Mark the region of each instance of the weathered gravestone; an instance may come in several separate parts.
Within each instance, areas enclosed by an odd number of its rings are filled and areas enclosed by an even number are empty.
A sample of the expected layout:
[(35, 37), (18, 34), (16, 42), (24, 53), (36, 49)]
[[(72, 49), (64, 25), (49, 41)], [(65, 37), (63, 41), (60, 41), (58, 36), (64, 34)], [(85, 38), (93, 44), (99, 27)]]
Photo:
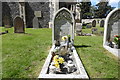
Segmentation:
[[(54, 80), (58, 79), (63, 80), (68, 79), (72, 80), (86, 78), (84, 79), (89, 79), (84, 68), (80, 59), (79, 58), (75, 48), (73, 45), (74, 41), (74, 18), (72, 13), (66, 8), (60, 8), (62, 9), (58, 10), (53, 19), (53, 23), (52, 32), (53, 32), (52, 36), (53, 40), (52, 38), (53, 45), (46, 60), (44, 65), (38, 78), (46, 80), (50, 79)], [(60, 60), (64, 60), (66, 64), (63, 64), (63, 65), (59, 67), (60, 64), (59, 63), (57, 68), (55, 65), (56, 65), (55, 59), (56, 61), (56, 56), (58, 60), (60, 58), (62, 59)], [(65, 55), (63, 54), (61, 54), (61, 47), (63, 51), (62, 53), (65, 53)], [(58, 41), (59, 45), (56, 45), (56, 41)], [(71, 36), (67, 39), (69, 40), (66, 40), (68, 35)], [(61, 40), (63, 37), (65, 40), (66, 41)], [(70, 67), (66, 68), (65, 68), (65, 65)], [(66, 54), (66, 49), (67, 50), (70, 50), (68, 51), (67, 52)], [(64, 47), (68, 47), (68, 49), (66, 48)], [(75, 66), (71, 66), (71, 64), (73, 65)], [(71, 61), (69, 60), (70, 58), (71, 60)], [(56, 62), (58, 63), (60, 61)], [(71, 59), (70, 57), (71, 55)], [(70, 62), (70, 66), (69, 64)]]
[(11, 26), (10, 21), (10, 17), (5, 15), (3, 18), (3, 21), (5, 28), (10, 28)]
[(120, 25), (119, 27), (120, 23), (120, 13), (119, 15), (120, 11), (120, 8), (116, 9), (118, 8), (115, 9), (109, 13), (107, 17), (106, 16), (105, 24), (104, 29), (105, 27), (104, 32), (104, 40), (103, 44), (104, 48), (105, 48), (112, 53), (117, 56), (120, 54), (118, 54), (119, 50), (118, 49), (114, 49), (115, 44), (116, 46), (114, 39), (115, 35), (118, 35), (119, 37), (120, 33)]
[(91, 29), (92, 33), (93, 34), (97, 34), (98, 33), (98, 29), (97, 28), (93, 28)]
[(37, 17), (34, 17), (33, 22), (33, 28), (39, 28), (39, 24), (38, 19)]
[(14, 33), (25, 33), (24, 25), (24, 21), (23, 20), (21, 17), (17, 16), (14, 20)]
[(86, 27), (87, 28), (91, 28), (93, 26), (91, 24), (87, 24)]
[(104, 27), (104, 20), (101, 20), (100, 23), (100, 27)]
[(96, 27), (96, 20), (93, 20), (92, 23), (92, 27)]
[(53, 29), (54, 27), (53, 31), (53, 35), (54, 33), (53, 38), (53, 44), (54, 42), (55, 41), (61, 41), (62, 36), (71, 35), (71, 41), (75, 40), (74, 39), (74, 19), (72, 15), (71, 17), (71, 14), (65, 9), (62, 10), (58, 13), (54, 19), (53, 26), (54, 26)]

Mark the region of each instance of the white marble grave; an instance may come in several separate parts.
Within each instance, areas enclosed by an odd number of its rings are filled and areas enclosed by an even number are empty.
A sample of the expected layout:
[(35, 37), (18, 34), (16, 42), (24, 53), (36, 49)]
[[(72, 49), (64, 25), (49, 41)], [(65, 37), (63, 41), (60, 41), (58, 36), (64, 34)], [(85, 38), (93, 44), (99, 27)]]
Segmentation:
[[(46, 80), (50, 79), (54, 80), (59, 79), (63, 79), (61, 80), (68, 79), (72, 80), (79, 79), (89, 79), (89, 78), (86, 72), (81, 60), (80, 59), (74, 46), (73, 47), (74, 39), (74, 20), (73, 15), (69, 10), (65, 8), (60, 8), (62, 9), (58, 10), (54, 17), (53, 22), (54, 23), (52, 29), (53, 33), (52, 34), (52, 39), (53, 45), (44, 64), (42, 69), (40, 73), (38, 78)], [(70, 36), (70, 43), (67, 44), (73, 43), (72, 44), (70, 48), (72, 49), (71, 55), (72, 55), (73, 64), (75, 65), (76, 69), (76, 71), (72, 73), (66, 73), (68, 74), (61, 73), (63, 74), (56, 73), (58, 74), (54, 73), (50, 73), (50, 65), (52, 64), (53, 54), (52, 56), (53, 51), (57, 48), (58, 48), (60, 47), (55, 45), (55, 41), (58, 40), (60, 41), (60, 44), (62, 44), (62, 39), (61, 41), (62, 36), (65, 36), (68, 35)], [(65, 54), (64, 56), (62, 55), (65, 60)], [(68, 52), (66, 55), (69, 54)]]
[(120, 35), (120, 25), (119, 27), (120, 23), (120, 8), (117, 8), (115, 9), (109, 13), (107, 17), (106, 18), (104, 28), (104, 36), (103, 43), (103, 47), (109, 51), (116, 56), (119, 57), (119, 53), (120, 49), (117, 49), (113, 47), (113, 48), (109, 46), (108, 45), (110, 40), (114, 45), (114, 35)]

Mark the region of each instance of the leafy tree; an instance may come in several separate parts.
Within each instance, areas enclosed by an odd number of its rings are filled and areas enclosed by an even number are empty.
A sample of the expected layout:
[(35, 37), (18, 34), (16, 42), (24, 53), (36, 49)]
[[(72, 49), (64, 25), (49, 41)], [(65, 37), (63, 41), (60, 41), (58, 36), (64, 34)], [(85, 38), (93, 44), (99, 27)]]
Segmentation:
[(105, 18), (109, 12), (113, 9), (110, 5), (107, 4), (109, 4), (108, 1), (109, 0), (102, 0), (96, 5), (97, 9), (96, 11), (95, 9), (95, 14), (97, 18)]
[(80, 5), (81, 8), (82, 18), (86, 18), (91, 17), (91, 11), (90, 13), (91, 5), (91, 1), (89, 0), (82, 0), (81, 3), (81, 7)]

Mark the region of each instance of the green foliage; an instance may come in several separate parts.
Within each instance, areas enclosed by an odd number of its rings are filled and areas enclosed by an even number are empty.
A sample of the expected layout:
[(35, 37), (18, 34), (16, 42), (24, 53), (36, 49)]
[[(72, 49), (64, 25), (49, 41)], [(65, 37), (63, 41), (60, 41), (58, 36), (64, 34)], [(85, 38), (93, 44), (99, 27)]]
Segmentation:
[(108, 1), (106, 0), (107, 1), (102, 1), (102, 0), (95, 6), (97, 6), (97, 10), (95, 10), (95, 14), (97, 18), (105, 18), (109, 12), (113, 9), (109, 4), (108, 6)]
[(116, 35), (114, 37), (114, 41), (117, 45), (118, 44), (119, 49), (120, 47), (120, 36)]
[(85, 0), (82, 0), (81, 4), (80, 8), (81, 6), (82, 18), (86, 18), (92, 15), (92, 13), (90, 11), (91, 5), (91, 1), (89, 0), (90, 1), (86, 0), (88, 1), (86, 3)]

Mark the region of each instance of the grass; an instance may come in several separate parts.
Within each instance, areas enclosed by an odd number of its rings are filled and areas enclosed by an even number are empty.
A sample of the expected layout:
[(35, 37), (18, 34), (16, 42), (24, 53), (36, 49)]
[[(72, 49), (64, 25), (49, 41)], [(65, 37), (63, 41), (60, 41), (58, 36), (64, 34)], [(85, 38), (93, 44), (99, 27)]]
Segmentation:
[[(83, 33), (92, 33), (91, 28), (84, 28), (86, 29), (82, 29)], [(93, 27), (98, 29), (98, 33), (100, 33), (100, 31), (104, 31), (104, 28), (102, 28), (98, 25), (100, 24), (96, 24), (96, 27)], [(85, 25), (85, 27), (86, 27), (86, 26)]]
[[(34, 78), (38, 77), (38, 76), (46, 58), (48, 54), (50, 48), (52, 44), (51, 35), (52, 30), (50, 29), (44, 28), (46, 29), (31, 29), (27, 28), (26, 30), (26, 34), (14, 34), (13, 32), (13, 28), (9, 28), (9, 33), (7, 34), (2, 35), (2, 58), (3, 74), (3, 78)], [(75, 46), (80, 57), (84, 65), (84, 66), (88, 73), (91, 79), (92, 78), (117, 78), (118, 76), (118, 59), (113, 55), (103, 48), (102, 44), (103, 38), (102, 36), (76, 36), (75, 39)], [(2, 27), (3, 31), (7, 29), (3, 28)], [(90, 30), (86, 29), (86, 33), (88, 31)]]
[(50, 46), (52, 45), (51, 42), (51, 30), (49, 29), (26, 29), (26, 33), (28, 34), (14, 34), (13, 31), (13, 27), (12, 29), (8, 29), (9, 31), (9, 33), (4, 35), (2, 35), (2, 42), (3, 40), (2, 47), (3, 47), (2, 50), (3, 50), (2, 54), (3, 58), (2, 57), (3, 64), (2, 62), (3, 68), (3, 78), (22, 78), (20, 77), (29, 78), (33, 78), (38, 77), (38, 75), (44, 63), (45, 59), (47, 56), (49, 51), (48, 51)]

